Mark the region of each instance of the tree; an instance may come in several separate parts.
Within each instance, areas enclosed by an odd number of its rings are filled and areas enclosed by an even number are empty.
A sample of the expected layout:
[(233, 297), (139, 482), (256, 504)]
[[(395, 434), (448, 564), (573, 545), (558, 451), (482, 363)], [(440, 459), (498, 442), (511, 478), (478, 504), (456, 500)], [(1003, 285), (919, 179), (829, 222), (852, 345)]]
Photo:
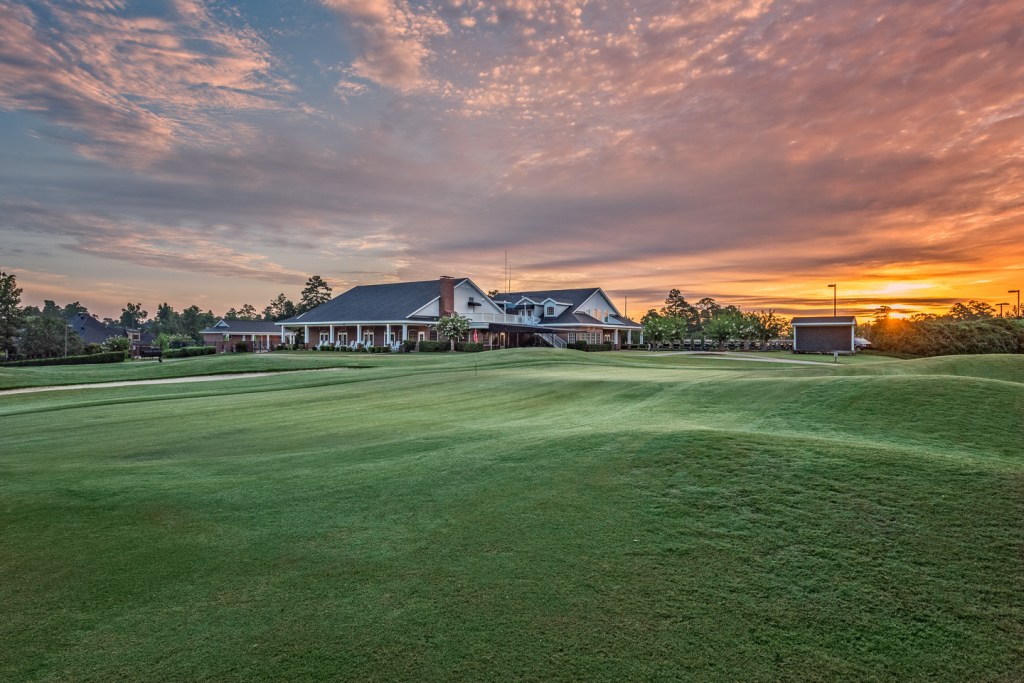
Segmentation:
[(44, 300), (44, 305), (41, 311), (41, 315), (48, 318), (59, 319), (65, 319), (63, 307), (59, 306), (52, 300)]
[(67, 320), (69, 320), (76, 315), (81, 314), (89, 315), (88, 309), (77, 301), (66, 305), (63, 307), (63, 317)]
[(128, 303), (123, 309), (119, 320), (120, 324), (127, 328), (138, 328), (141, 324), (148, 316), (148, 312), (142, 309), (141, 303)]
[(471, 322), (468, 318), (454, 313), (453, 315), (441, 317), (437, 323), (437, 330), (440, 335), (446, 338), (450, 341), (452, 351), (455, 350), (455, 341), (467, 333), (471, 326)]
[(201, 341), (199, 330), (210, 327), (217, 321), (212, 311), (203, 312), (198, 306), (193, 305), (184, 309), (180, 315), (179, 325), (181, 334), (187, 335), (197, 342)]
[(487, 295), (488, 297), (493, 299), (495, 297), (499, 294), (499, 290), (497, 289), (487, 290)]
[(131, 341), (128, 337), (122, 336), (111, 336), (106, 339), (103, 344), (103, 348), (107, 351), (123, 351), (127, 357), (131, 347)]
[(297, 313), (303, 313), (331, 300), (332, 288), (318, 275), (314, 275), (307, 280), (305, 288), (302, 290), (300, 302), (297, 308)]
[(704, 326), (704, 332), (713, 340), (717, 342), (719, 348), (723, 347), (727, 341), (737, 335), (737, 317), (731, 311), (713, 316)]
[(957, 302), (951, 307), (945, 317), (952, 320), (959, 321), (968, 321), (994, 318), (996, 312), (994, 308), (986, 303), (975, 300), (971, 300), (965, 303)]
[(760, 341), (762, 350), (766, 350), (769, 340), (783, 335), (788, 325), (785, 319), (775, 315), (774, 310), (770, 308), (767, 312), (761, 311), (756, 313), (750, 312), (749, 317), (753, 330)]
[(172, 306), (165, 302), (158, 306), (156, 315), (154, 320), (153, 331), (157, 336), (177, 334), (180, 329), (180, 315), (174, 311)]
[(77, 355), (81, 353), (83, 348), (81, 339), (76, 332), (68, 329), (66, 321), (62, 318), (51, 317), (40, 315), (27, 318), (18, 341), (18, 350), (21, 355), (31, 358), (44, 358), (64, 355), (66, 347), (69, 355)]
[(661, 344), (668, 339), (672, 329), (672, 325), (670, 321), (655, 310), (651, 308), (641, 319), (644, 337), (654, 351), (660, 348)]
[(247, 303), (243, 305), (241, 309), (237, 313), (237, 317), (239, 320), (254, 321), (259, 319), (259, 314), (253, 305)]
[(14, 353), (17, 348), (15, 341), (24, 320), (24, 314), (20, 306), (22, 290), (16, 286), (16, 275), (0, 272), (0, 349), (8, 356)]
[(287, 299), (284, 293), (279, 293), (264, 310), (264, 320), (269, 321), (277, 321), (293, 317), (296, 313), (296, 309), (295, 305), (291, 300)]

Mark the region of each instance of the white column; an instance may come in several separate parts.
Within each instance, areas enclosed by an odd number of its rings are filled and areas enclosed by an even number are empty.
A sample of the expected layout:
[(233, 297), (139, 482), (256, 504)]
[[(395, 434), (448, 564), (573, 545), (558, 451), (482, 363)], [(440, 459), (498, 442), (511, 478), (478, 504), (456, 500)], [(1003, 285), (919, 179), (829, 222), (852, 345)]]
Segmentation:
[(644, 336), (642, 331), (641, 330), (640, 335), (639, 344), (642, 345), (644, 344)]
[(310, 343), (309, 328), (307, 324), (304, 328), (304, 345), (308, 348)]
[(282, 344), (286, 343), (285, 327), (281, 326), (280, 340)]
[(390, 337), (391, 335), (391, 325), (386, 323), (385, 343), (383, 344), (390, 347), (391, 341)]
[(631, 329), (627, 331), (627, 344), (632, 347), (632, 331)]
[(617, 328), (615, 331), (614, 329), (613, 343), (614, 347), (618, 347), (620, 342), (619, 335), (619, 331)]
[(356, 324), (356, 342), (359, 344), (363, 344), (362, 332), (362, 328), (361, 324)]
[(334, 346), (336, 342), (335, 335), (335, 328), (333, 324), (329, 326), (329, 345)]
[(408, 324), (403, 324), (402, 327), (402, 340), (403, 342), (408, 340)]

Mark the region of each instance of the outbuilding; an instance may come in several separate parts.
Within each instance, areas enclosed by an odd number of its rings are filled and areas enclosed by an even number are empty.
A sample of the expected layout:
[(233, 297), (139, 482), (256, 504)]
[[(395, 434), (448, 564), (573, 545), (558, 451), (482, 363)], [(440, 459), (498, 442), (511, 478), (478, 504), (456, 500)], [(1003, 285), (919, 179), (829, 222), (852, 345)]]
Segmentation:
[(839, 316), (837, 317), (797, 317), (792, 319), (793, 343), (793, 350), (797, 353), (855, 353), (855, 336), (856, 318), (852, 316)]

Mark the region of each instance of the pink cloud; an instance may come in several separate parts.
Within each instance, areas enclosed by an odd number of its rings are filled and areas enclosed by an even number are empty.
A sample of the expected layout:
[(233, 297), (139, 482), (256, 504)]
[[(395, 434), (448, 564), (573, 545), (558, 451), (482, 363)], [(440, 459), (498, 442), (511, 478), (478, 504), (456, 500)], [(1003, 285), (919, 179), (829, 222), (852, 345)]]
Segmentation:
[(276, 95), (290, 87), (272, 74), (272, 61), (259, 37), (249, 29), (229, 29), (215, 21), (201, 1), (177, 0), (169, 17), (125, 16), (122, 2), (99, 2), (47, 6), (48, 22), (43, 25), (30, 8), (16, 3), (0, 7), (0, 108), (38, 112), (55, 123), (86, 135), (76, 143), (81, 152), (94, 157), (144, 163), (178, 145), (202, 143), (231, 136), (231, 130), (218, 123), (214, 110), (252, 110), (277, 108)]

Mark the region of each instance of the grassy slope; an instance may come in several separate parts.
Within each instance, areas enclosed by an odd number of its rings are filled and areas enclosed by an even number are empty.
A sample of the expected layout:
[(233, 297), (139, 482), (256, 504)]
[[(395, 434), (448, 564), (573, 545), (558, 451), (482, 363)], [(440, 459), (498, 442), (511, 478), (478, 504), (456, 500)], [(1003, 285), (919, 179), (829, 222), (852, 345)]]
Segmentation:
[(365, 369), (210, 383), (0, 397), (0, 605), (0, 679), (217, 678), (673, 678), (736, 680), (868, 678), (1017, 679), (1024, 665), (1024, 539), (1024, 464), (1018, 443), (1024, 423), (1024, 359), (1008, 357), (900, 362), (830, 368), (534, 351), (471, 356), (376, 359)]

